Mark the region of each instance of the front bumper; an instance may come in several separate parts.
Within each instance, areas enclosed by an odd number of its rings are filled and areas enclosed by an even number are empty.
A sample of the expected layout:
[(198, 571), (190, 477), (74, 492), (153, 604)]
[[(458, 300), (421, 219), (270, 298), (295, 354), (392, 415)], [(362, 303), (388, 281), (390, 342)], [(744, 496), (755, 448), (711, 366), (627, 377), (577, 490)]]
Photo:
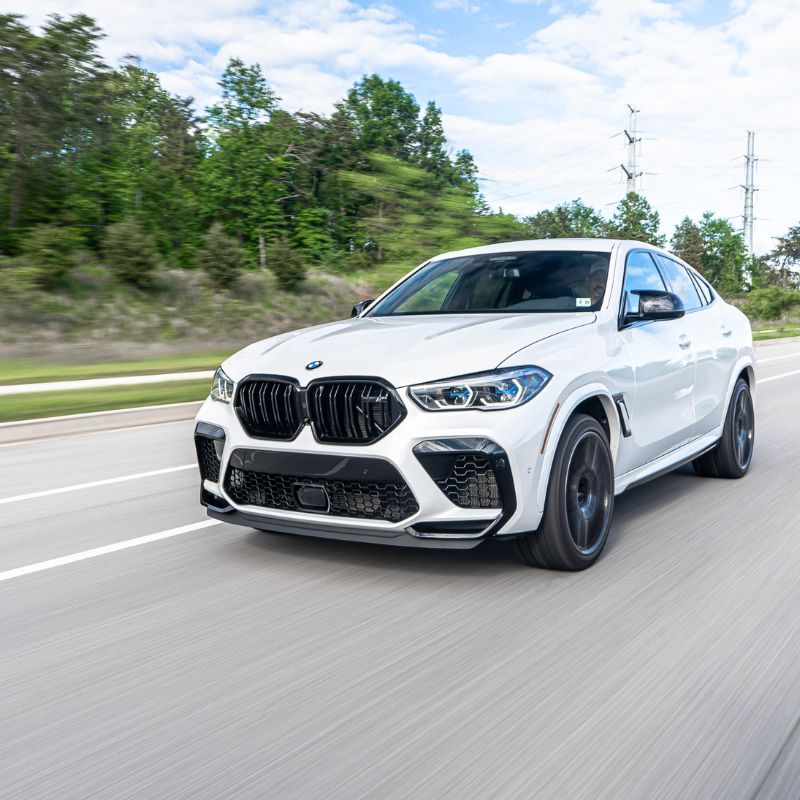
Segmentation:
[[(410, 407), (407, 419), (380, 441), (368, 446), (321, 445), (305, 430), (291, 442), (249, 438), (229, 406), (208, 400), (197, 416), (198, 451), (203, 479), (201, 497), (210, 517), (259, 529), (357, 541), (410, 546), (470, 548), (487, 538), (513, 536), (539, 526), (540, 512), (522, 499), (535, 497), (533, 486), (538, 459), (539, 425), (522, 424), (519, 413), (469, 411), (457, 414), (432, 414)], [(491, 491), (494, 502), (488, 503), (485, 485), (478, 493), (478, 507), (465, 507), (462, 501), (475, 485), (475, 474), (467, 475), (463, 486), (448, 485), (443, 477), (456, 456), (479, 455), (482, 464), (493, 473)], [(389, 500), (377, 496), (388, 486)], [(401, 491), (406, 486), (412, 502)], [(531, 457), (527, 464), (520, 455)]]

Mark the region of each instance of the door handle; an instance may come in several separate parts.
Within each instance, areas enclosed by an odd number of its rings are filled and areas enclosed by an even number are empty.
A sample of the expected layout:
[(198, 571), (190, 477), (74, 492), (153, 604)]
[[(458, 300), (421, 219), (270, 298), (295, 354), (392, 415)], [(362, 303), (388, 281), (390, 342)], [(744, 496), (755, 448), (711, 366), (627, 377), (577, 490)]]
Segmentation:
[(726, 337), (730, 336), (732, 332), (731, 329), (724, 325), (723, 324), (720, 328), (722, 335)]
[(687, 335), (683, 334), (679, 337), (678, 342), (679, 346), (683, 349), (687, 349), (691, 345), (691, 341)]

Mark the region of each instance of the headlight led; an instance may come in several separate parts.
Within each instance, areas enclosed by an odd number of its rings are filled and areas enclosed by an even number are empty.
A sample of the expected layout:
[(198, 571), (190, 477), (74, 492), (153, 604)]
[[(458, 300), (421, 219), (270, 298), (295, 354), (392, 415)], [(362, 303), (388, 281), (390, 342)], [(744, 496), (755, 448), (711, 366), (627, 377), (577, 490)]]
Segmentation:
[(408, 391), (410, 396), (419, 406), (428, 411), (442, 411), (466, 409), (487, 410), (500, 410), (521, 405), (531, 399), (543, 389), (553, 375), (548, 371), (536, 366), (506, 368), (413, 386)]
[(216, 371), (213, 378), (212, 387), (210, 395), (211, 399), (226, 403), (230, 403), (233, 397), (234, 389), (234, 383), (220, 367)]

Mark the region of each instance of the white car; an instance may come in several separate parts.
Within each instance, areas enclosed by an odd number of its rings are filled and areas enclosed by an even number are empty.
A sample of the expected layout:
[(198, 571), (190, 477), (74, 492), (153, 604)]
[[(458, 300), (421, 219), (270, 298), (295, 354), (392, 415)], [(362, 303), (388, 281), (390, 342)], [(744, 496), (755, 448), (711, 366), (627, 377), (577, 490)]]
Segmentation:
[(615, 494), (691, 461), (700, 475), (738, 479), (749, 470), (754, 448), (754, 351), (747, 317), (723, 301), (697, 272), (670, 253), (636, 241), (564, 239), (510, 242), (439, 255), (415, 269), (376, 300), (357, 304), (353, 318), (278, 335), (247, 347), (224, 362), (215, 375), (212, 393), (198, 413), (195, 437), (202, 478), (202, 501), (211, 517), (259, 529), (386, 544), (469, 548), (486, 539), (514, 539), (521, 555), (532, 565), (568, 570), (584, 569), (598, 559), (609, 534)]

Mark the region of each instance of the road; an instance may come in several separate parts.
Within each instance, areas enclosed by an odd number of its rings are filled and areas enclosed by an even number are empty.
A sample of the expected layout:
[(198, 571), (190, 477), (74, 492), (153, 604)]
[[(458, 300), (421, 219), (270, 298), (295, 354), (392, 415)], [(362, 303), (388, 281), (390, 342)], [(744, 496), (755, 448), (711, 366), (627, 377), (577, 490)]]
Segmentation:
[(189, 424), (185, 422), (0, 447), (0, 798), (32, 798), (472, 798), (800, 798), (800, 340), (760, 346), (756, 452), (751, 473), (742, 481), (700, 479), (684, 469), (620, 496), (607, 552), (594, 568), (580, 574), (558, 574), (526, 568), (501, 543), (461, 552), (385, 548), (269, 534), (217, 523), (203, 525)]

